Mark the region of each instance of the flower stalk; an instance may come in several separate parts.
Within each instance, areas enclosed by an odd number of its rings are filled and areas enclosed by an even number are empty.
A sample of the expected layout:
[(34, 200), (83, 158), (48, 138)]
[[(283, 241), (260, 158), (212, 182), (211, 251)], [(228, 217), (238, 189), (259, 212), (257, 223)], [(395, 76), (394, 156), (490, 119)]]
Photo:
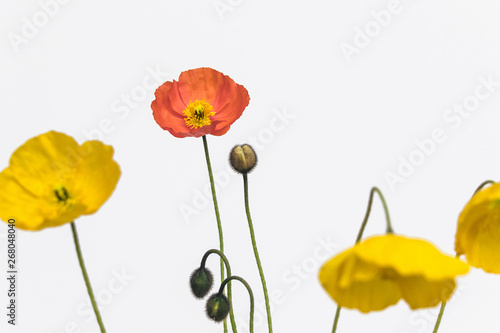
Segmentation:
[[(216, 218), (219, 238), (219, 250), (223, 255), (224, 251), (223, 233), (218, 204), (216, 195), (214, 179), (210, 159), (208, 145), (206, 135), (202, 136), (207, 166), (211, 187), (212, 196)], [(223, 281), (225, 276), (224, 269), (224, 262), (221, 256), (220, 262), (220, 266), (221, 282)], [(227, 333), (227, 324), (224, 320), (224, 332)], [(228, 289), (229, 294), (231, 287), (229, 284)], [(235, 325), (232, 329), (234, 330)]]
[[(217, 254), (221, 259), (225, 265), (228, 277), (229, 276), (231, 276), (231, 268), (228, 260), (226, 256), (220, 251), (215, 249), (211, 249), (206, 252), (202, 258), (201, 262), (200, 267), (204, 268), (207, 260), (210, 254)], [(230, 319), (232, 331), (235, 333), (237, 333), (237, 329), (236, 324), (232, 307), (231, 306), (229, 316), (230, 314)], [(230, 302), (232, 302), (232, 292), (231, 283), (229, 283), (228, 286), (228, 297)]]
[(249, 227), (252, 245), (262, 284), (265, 300), (266, 309), (268, 322), (268, 329), (270, 333), (272, 333), (272, 323), (268, 293), (266, 283), (262, 266), (259, 256), (257, 247), (253, 225), (251, 217), (249, 205), (248, 184), (248, 180), (247, 173), (243, 173), (244, 187), (244, 196), (246, 213)]
[[(229, 285), (231, 280), (237, 280), (241, 282), (246, 288), (249, 294), (250, 302), (250, 311), (249, 328), (249, 332), (252, 333), (254, 332), (254, 296), (251, 288), (249, 284), (242, 278), (238, 276), (230, 276), (224, 280), (221, 285), (219, 289), (219, 294), (222, 294), (225, 286), (227, 283), (229, 287)], [(231, 310), (232, 308), (232, 303), (231, 305)]]
[[(365, 215), (362, 222), (360, 229), (356, 238), (355, 244), (359, 243), (362, 237), (370, 215), (373, 202), (373, 198), (376, 192), (377, 193), (382, 203), (384, 209), (386, 220), (386, 233), (390, 234), (394, 233), (392, 226), (388, 208), (386, 201), (381, 191), (376, 187), (372, 187), (370, 191), (369, 199)], [(341, 310), (341, 306), (337, 305), (334, 322), (332, 330), (332, 333), (336, 332)]]
[(91, 285), (87, 271), (84, 262), (81, 250), (77, 232), (75, 223), (71, 221), (71, 227), (74, 241), (79, 263), (91, 302), (101, 333), (105, 333), (106, 331), (97, 305)]

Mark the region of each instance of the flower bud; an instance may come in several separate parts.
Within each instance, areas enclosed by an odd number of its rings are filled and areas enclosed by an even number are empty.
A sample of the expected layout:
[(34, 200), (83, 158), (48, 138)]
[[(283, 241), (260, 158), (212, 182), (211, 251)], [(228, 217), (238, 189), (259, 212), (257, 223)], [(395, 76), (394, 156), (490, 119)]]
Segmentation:
[(190, 284), (191, 290), (193, 294), (196, 298), (204, 298), (211, 289), (213, 285), (213, 275), (208, 269), (204, 267), (200, 267), (194, 271), (191, 275), (190, 280)]
[(251, 146), (247, 144), (241, 145), (236, 145), (232, 150), (229, 157), (230, 164), (235, 171), (242, 174), (247, 174), (256, 166), (257, 162), (257, 157), (255, 152)]
[(230, 305), (229, 301), (225, 295), (221, 293), (216, 293), (211, 296), (208, 300), (206, 306), (206, 312), (208, 317), (213, 320), (217, 322), (223, 321), (227, 316), (230, 310)]

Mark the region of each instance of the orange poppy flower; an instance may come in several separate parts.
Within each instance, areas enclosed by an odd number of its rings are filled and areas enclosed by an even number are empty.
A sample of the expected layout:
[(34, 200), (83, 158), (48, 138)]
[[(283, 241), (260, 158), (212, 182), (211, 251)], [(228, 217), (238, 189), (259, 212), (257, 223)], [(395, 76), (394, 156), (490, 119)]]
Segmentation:
[(198, 137), (208, 134), (219, 136), (225, 134), (233, 123), (239, 118), (249, 102), (249, 96), (247, 90), (241, 85), (235, 83), (230, 77), (210, 68), (197, 68), (180, 73), (179, 81), (167, 81), (158, 88), (155, 93), (156, 98), (151, 105), (155, 121), (165, 130), (167, 130), (173, 135), (180, 138), (189, 136)]

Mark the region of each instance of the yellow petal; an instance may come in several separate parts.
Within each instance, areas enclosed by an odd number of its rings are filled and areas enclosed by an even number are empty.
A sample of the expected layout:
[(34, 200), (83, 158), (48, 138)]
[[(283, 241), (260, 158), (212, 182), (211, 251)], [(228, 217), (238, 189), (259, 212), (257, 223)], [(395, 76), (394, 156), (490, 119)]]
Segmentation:
[(468, 265), (457, 259), (451, 256), (444, 254), (429, 242), (423, 240), (396, 235), (388, 234), (389, 235), (375, 236), (364, 240), (356, 250), (357, 255), (365, 261), (375, 264), (381, 267), (391, 267), (397, 271), (401, 276), (407, 276), (420, 275), (430, 280), (437, 280), (449, 278), (464, 274), (468, 272)]
[(114, 190), (120, 177), (121, 173), (119, 166), (113, 159), (114, 150), (111, 146), (105, 145), (99, 141), (87, 141), (82, 145), (82, 149), (85, 153), (82, 162), (79, 166), (75, 176), (74, 185), (75, 200), (86, 207), (85, 214), (91, 214), (98, 210), (103, 203), (107, 200)]
[(379, 267), (361, 261), (356, 257), (352, 247), (328, 261), (320, 270), (319, 275), (320, 282), (330, 296), (334, 299), (336, 303), (346, 308), (357, 309), (363, 312), (378, 311), (397, 303), (401, 297), (397, 283), (386, 276)]
[(389, 234), (390, 235), (377, 236), (366, 239), (336, 256), (324, 264), (319, 273), (320, 282), (330, 296), (340, 305), (344, 307), (357, 309), (363, 312), (376, 311), (397, 303), (399, 299), (404, 298), (412, 308), (432, 307), (449, 298), (455, 287), (454, 279), (457, 275), (464, 274), (468, 271), (468, 265), (455, 258), (443, 254), (431, 244), (422, 240)]
[(500, 273), (500, 183), (496, 183), (489, 187), (482, 190), (474, 195), (461, 212), (458, 220), (457, 231), (455, 241), (455, 248), (458, 254), (465, 254), (468, 263), (472, 266), (481, 268), (490, 273)]
[(52, 131), (30, 139), (16, 150), (11, 157), (10, 164), (11, 171), (21, 185), (36, 196), (42, 196), (53, 191), (54, 184), (65, 183), (74, 178), (75, 167), (80, 163), (77, 152), (80, 148), (74, 139), (62, 133)]
[(436, 306), (442, 302), (448, 301), (455, 289), (456, 285), (453, 279), (446, 279), (434, 281), (430, 281), (421, 276), (413, 276), (411, 277), (405, 277), (400, 279), (399, 282), (402, 297), (409, 305), (413, 309), (427, 308)]
[(113, 191), (120, 175), (119, 166), (112, 160), (113, 148), (96, 141), (91, 141), (79, 146), (74, 139), (62, 133), (52, 131), (30, 139), (15, 151), (11, 157), (10, 166), (0, 174), (0, 187), (3, 191), (0, 195), (0, 218), (6, 221), (13, 216), (16, 220), (16, 226), (22, 229), (35, 230), (56, 226), (73, 221), (81, 215), (94, 213), (107, 199)]
[(7, 168), (0, 175), (0, 218), (5, 221), (14, 218), (16, 227), (20, 229), (36, 230), (40, 229), (44, 219), (39, 199), (20, 185), (12, 175), (11, 169)]
[(500, 223), (500, 219), (496, 219), (495, 223), (484, 223), (482, 227), (478, 232), (474, 240), (465, 243), (465, 251), (467, 262), (472, 266), (482, 268), (485, 272), (500, 274), (500, 232), (498, 223)]

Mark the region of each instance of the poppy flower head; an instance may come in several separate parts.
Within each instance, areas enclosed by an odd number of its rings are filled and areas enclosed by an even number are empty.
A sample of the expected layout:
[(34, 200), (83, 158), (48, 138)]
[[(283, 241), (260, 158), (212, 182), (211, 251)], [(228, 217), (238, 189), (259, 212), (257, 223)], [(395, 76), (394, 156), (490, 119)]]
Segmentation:
[(154, 118), (160, 127), (168, 131), (173, 135), (180, 138), (189, 136), (198, 137), (209, 134), (219, 136), (225, 134), (233, 123), (239, 118), (249, 102), (249, 96), (247, 90), (241, 85), (235, 83), (230, 77), (210, 68), (199, 68), (183, 72), (179, 77), (179, 81), (167, 81), (158, 88), (155, 93), (155, 99), (151, 105)]
[(458, 255), (464, 254), (469, 265), (480, 268), (487, 272), (492, 273), (500, 274), (500, 187), (500, 183), (496, 183), (486, 188), (485, 188), (473, 195), (462, 211), (459, 216), (455, 241), (455, 249)]
[(381, 236), (375, 236), (364, 240), (327, 261), (320, 270), (319, 275), (320, 282), (326, 291), (335, 301), (340, 306), (358, 310), (365, 313), (381, 310), (398, 303), (400, 299), (404, 299), (412, 309), (433, 307), (450, 298), (456, 286), (454, 277), (467, 273), (469, 267), (460, 260), (444, 254), (431, 244), (423, 240), (389, 234)]
[(74, 221), (78, 216), (95, 213), (113, 192), (120, 176), (120, 169), (118, 165), (113, 159), (113, 148), (98, 141), (88, 141), (80, 145), (71, 137), (62, 133), (51, 131), (30, 139), (16, 150), (11, 157), (9, 166), (0, 173), (0, 219), (7, 221), (12, 218), (16, 221), (16, 228), (30, 230), (39, 230), (49, 227), (53, 227)]

